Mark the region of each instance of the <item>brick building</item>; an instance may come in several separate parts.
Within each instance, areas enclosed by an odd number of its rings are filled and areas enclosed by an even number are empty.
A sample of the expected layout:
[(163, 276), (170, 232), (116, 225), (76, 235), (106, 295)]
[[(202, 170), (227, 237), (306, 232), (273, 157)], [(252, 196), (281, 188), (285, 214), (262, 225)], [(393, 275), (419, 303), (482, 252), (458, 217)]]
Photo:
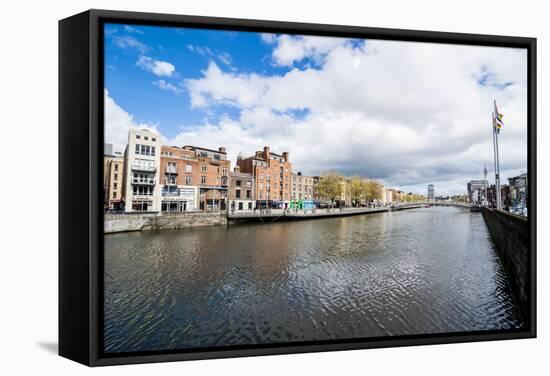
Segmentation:
[(199, 209), (199, 184), (200, 180), (199, 169), (199, 161), (195, 156), (194, 151), (174, 146), (161, 146), (160, 169), (160, 179), (162, 199), (161, 208), (162, 211), (193, 211)]
[(196, 158), (198, 168), (193, 170), (193, 179), (197, 178), (199, 193), (199, 210), (227, 210), (227, 196), (229, 185), (230, 162), (227, 158), (225, 147), (220, 147), (216, 150), (187, 145), (182, 148), (188, 151)]
[(270, 148), (267, 146), (261, 151), (257, 151), (253, 156), (245, 158), (238, 158), (237, 163), (241, 172), (252, 174), (254, 181), (254, 197), (256, 201), (256, 207), (263, 208), (288, 208), (291, 197), (291, 165), (288, 152), (283, 152), (282, 155), (270, 152)]

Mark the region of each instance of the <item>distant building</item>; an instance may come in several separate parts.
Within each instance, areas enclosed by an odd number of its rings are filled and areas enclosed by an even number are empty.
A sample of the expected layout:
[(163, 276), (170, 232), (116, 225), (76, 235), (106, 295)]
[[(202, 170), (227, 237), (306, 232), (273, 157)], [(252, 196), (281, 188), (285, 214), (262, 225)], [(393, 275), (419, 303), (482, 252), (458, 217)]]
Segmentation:
[(383, 192), (382, 193), (382, 203), (385, 204), (392, 204), (393, 202), (393, 191), (390, 189), (386, 188), (382, 188)]
[(467, 183), (467, 189), (469, 201), (470, 203), (478, 205), (485, 205), (487, 201), (486, 192), (488, 184), (487, 180), (472, 180)]
[(510, 193), (512, 205), (527, 206), (528, 188), (528, 177), (527, 173), (524, 173), (515, 177), (509, 178)]
[(315, 201), (319, 201), (321, 198), (318, 190), (318, 186), (320, 181), (320, 176), (312, 176), (313, 197), (313, 198)]
[(292, 200), (312, 200), (314, 197), (314, 177), (302, 175), (301, 171), (296, 173), (292, 173), (291, 196)]
[(233, 211), (252, 210), (255, 206), (255, 202), (253, 194), (254, 192), (254, 183), (252, 175), (253, 174), (240, 172), (240, 167), (236, 166), (233, 172), (230, 173), (230, 184), (228, 197), (229, 203), (229, 209)]
[(104, 176), (103, 180), (104, 194), (104, 208), (110, 210), (120, 210), (124, 209), (123, 192), (124, 170), (124, 155), (120, 152), (113, 152), (113, 144), (105, 144), (104, 151), (104, 170), (103, 168)]
[(433, 184), (429, 184), (428, 187), (427, 197), (428, 201), (434, 201), (435, 197), (434, 185)]
[(146, 129), (131, 129), (128, 134), (128, 143), (126, 148), (124, 157), (125, 177), (124, 191), (126, 212), (143, 211), (160, 211), (161, 205), (161, 194), (159, 180), (160, 152), (160, 136)]
[[(512, 204), (511, 194), (511, 190), (509, 185), (501, 185), (501, 195), (502, 209), (508, 210)], [(487, 205), (493, 208), (496, 208), (496, 188), (494, 183), (487, 188)]]
[(291, 165), (288, 152), (283, 152), (282, 155), (271, 152), (269, 147), (265, 146), (263, 151), (258, 151), (252, 156), (245, 158), (237, 158), (237, 164), (240, 168), (240, 172), (253, 174), (254, 182), (254, 197), (256, 201), (256, 206), (262, 208), (268, 207), (273, 208), (285, 208), (289, 207), (291, 196)]

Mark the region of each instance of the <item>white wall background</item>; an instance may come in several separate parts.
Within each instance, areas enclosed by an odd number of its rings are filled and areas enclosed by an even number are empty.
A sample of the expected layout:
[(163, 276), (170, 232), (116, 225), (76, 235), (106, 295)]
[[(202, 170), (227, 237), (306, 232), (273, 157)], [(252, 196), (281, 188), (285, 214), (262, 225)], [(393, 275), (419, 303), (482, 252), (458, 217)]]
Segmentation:
[[(0, 311), (0, 373), (4, 375), (29, 374), (79, 375), (84, 374), (120, 375), (173, 374), (259, 374), (266, 375), (303, 373), (308, 375), (353, 374), (449, 375), (478, 374), (504, 375), (539, 374), (550, 369), (549, 354), (548, 296), (550, 289), (549, 257), (548, 216), (548, 177), (549, 149), (548, 133), (545, 129), (545, 106), (548, 102), (549, 77), (547, 56), (550, 49), (549, 13), (542, 1), (421, 1), (380, 1), (366, 2), (347, 0), (308, 3), (295, 0), (260, 1), (230, 0), (175, 1), (113, 0), (62, 2), (4, 1), (0, 25), (1, 125), (2, 185), (0, 267), (1, 304)], [(539, 339), (524, 340), (355, 351), (188, 362), (89, 369), (55, 355), (57, 336), (57, 20), (90, 8), (96, 8), (323, 23), (538, 37), (538, 180), (539, 239), (538, 257)]]

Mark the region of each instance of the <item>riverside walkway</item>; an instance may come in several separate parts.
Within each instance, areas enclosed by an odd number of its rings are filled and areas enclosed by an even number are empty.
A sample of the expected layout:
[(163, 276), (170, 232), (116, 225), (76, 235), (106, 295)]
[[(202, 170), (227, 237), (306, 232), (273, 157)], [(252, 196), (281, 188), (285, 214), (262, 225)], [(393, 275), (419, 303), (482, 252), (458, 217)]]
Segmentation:
[(342, 208), (320, 209), (309, 210), (277, 209), (268, 209), (244, 211), (229, 211), (227, 215), (228, 219), (233, 222), (252, 220), (264, 222), (271, 222), (279, 220), (306, 219), (329, 217), (347, 216), (382, 212), (386, 212), (390, 210), (389, 206), (384, 207), (356, 208)]

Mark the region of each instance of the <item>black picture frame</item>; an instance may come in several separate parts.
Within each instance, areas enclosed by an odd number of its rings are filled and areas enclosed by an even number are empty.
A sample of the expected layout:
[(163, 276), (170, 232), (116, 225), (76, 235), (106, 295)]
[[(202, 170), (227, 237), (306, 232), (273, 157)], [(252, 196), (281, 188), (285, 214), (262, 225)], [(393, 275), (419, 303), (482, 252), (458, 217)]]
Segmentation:
[[(533, 38), (344, 26), (176, 15), (99, 10), (90, 10), (59, 21), (59, 355), (90, 366), (250, 356), (435, 344), (529, 338), (536, 337), (536, 40)], [(104, 354), (102, 350), (103, 288), (102, 250), (103, 244), (103, 216), (101, 178), (103, 163), (103, 27), (105, 22), (283, 33), (456, 44), (526, 48), (528, 57), (528, 168), (530, 181), (528, 186), (529, 238), (528, 324), (525, 329), (516, 330), (450, 333), (265, 345), (123, 354)], [(87, 192), (87, 205), (83, 205), (83, 192)]]

